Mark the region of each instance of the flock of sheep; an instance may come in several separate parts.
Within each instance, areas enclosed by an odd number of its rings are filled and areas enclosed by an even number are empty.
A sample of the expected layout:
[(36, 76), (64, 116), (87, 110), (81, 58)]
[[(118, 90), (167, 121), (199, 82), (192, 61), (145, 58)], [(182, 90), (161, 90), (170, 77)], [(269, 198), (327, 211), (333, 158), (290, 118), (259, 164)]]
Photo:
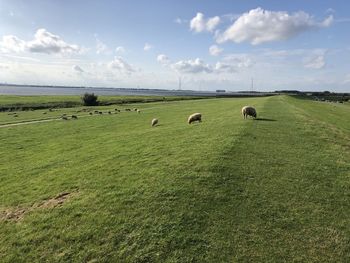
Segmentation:
[[(255, 108), (251, 106), (244, 106), (241, 111), (244, 119), (245, 119), (249, 116), (256, 118), (257, 114)], [(192, 113), (188, 118), (188, 124), (190, 124), (197, 121), (200, 122), (202, 121), (202, 114), (200, 113)], [(151, 124), (152, 127), (156, 126), (159, 122), (160, 121), (156, 118), (152, 119)], [(124, 110), (129, 112), (134, 111), (138, 113), (142, 113), (139, 109), (136, 108), (134, 109), (127, 108)], [(61, 117), (61, 119), (66, 120), (68, 120), (68, 116), (64, 113)], [(76, 115), (71, 115), (71, 119), (76, 119), (79, 117)], [(97, 114), (103, 114), (103, 112), (95, 110), (94, 113)], [(76, 111), (78, 112), (85, 111), (90, 111), (90, 109), (83, 109), (83, 110)], [(119, 109), (115, 109), (116, 113), (121, 111)], [(15, 113), (12, 113), (15, 117), (19, 116)], [(112, 112), (108, 110), (108, 114), (112, 114)], [(93, 113), (89, 112), (89, 115), (93, 115)], [(46, 115), (46, 112), (42, 113)], [(52, 111), (51, 108), (50, 111)]]
[[(255, 118), (257, 117), (257, 113), (255, 108), (251, 106), (244, 106), (241, 111), (244, 119), (248, 118), (248, 116), (254, 117)], [(201, 122), (202, 118), (202, 114), (200, 113), (192, 113), (188, 118), (188, 124), (190, 124), (196, 121)], [(159, 122), (157, 118), (153, 118), (155, 119), (152, 119), (151, 124), (152, 127), (156, 126)]]

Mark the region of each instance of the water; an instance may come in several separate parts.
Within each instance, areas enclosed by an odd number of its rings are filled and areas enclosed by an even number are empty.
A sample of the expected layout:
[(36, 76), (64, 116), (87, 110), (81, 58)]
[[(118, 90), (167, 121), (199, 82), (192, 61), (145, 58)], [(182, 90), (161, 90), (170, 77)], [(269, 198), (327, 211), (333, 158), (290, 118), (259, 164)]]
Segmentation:
[(257, 95), (266, 95), (263, 93), (252, 93), (230, 92), (222, 92), (218, 93), (213, 91), (203, 91), (169, 90), (144, 90), (126, 89), (104, 88), (89, 88), (67, 87), (39, 86), (14, 86), (0, 85), (0, 95), (81, 95), (86, 92), (90, 93), (94, 93), (98, 95), (142, 95), (165, 96), (218, 96), (216, 95), (224, 96)]

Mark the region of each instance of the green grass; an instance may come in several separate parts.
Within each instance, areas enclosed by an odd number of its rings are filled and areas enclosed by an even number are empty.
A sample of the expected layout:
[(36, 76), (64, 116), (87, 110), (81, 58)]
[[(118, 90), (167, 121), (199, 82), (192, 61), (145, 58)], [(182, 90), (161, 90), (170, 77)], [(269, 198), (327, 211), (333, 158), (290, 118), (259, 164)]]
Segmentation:
[[(141, 109), (141, 115), (134, 112), (89, 117), (66, 121), (57, 121), (0, 128), (0, 211), (19, 208), (26, 209), (62, 192), (77, 193), (59, 207), (31, 209), (20, 221), (0, 220), (0, 261), (7, 262), (241, 262), (346, 262), (350, 255), (350, 105), (329, 104), (283, 96), (262, 98), (218, 99), (139, 104), (132, 106)], [(248, 104), (255, 106), (261, 120), (243, 120), (240, 113), (241, 106)], [(185, 119), (192, 112), (202, 112), (204, 122), (188, 126)], [(151, 128), (150, 122), (156, 116), (160, 121), (160, 126)], [(7, 123), (8, 113), (0, 113), (0, 122)]]
[[(0, 111), (7, 111), (39, 109), (59, 108), (70, 107), (77, 107), (82, 106), (81, 96), (75, 95), (61, 95), (59, 96), (45, 95), (23, 96), (13, 95), (0, 95)], [(119, 96), (98, 96), (98, 99), (101, 105), (121, 104), (136, 103), (155, 102), (160, 101), (174, 101), (185, 100), (200, 99), (204, 97), (186, 96)]]

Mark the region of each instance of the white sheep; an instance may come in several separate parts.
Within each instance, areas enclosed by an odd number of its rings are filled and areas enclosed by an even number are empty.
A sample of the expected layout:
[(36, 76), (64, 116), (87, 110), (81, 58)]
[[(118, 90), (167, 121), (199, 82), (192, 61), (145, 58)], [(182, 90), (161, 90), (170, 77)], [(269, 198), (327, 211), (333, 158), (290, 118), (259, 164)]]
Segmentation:
[(191, 115), (188, 117), (188, 123), (190, 124), (195, 121), (197, 121), (201, 122), (201, 117), (202, 117), (201, 113), (195, 113)]
[(137, 108), (137, 113), (141, 113), (142, 112), (138, 109)]
[(251, 116), (255, 118), (257, 117), (257, 114), (255, 108), (251, 106), (244, 106), (242, 109), (242, 114), (244, 119), (245, 119), (249, 116)]
[(155, 119), (152, 119), (151, 125), (152, 127), (157, 125), (158, 123), (158, 119), (154, 118)]

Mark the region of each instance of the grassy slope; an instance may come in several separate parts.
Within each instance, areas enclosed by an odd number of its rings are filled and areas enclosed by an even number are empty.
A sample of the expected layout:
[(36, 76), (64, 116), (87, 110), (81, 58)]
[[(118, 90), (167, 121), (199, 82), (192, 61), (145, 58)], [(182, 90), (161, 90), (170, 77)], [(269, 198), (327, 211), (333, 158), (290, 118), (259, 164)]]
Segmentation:
[[(0, 111), (7, 111), (11, 110), (14, 111), (20, 109), (26, 110), (33, 109), (43, 109), (56, 108), (73, 107), (77, 107), (82, 106), (81, 96), (75, 95), (62, 95), (58, 96), (44, 95), (25, 96), (11, 95), (0, 95)], [(161, 101), (173, 101), (193, 99), (199, 99), (203, 97), (187, 96), (165, 96), (167, 97), (159, 96), (98, 96), (98, 101), (99, 99), (101, 105), (121, 104), (130, 103), (152, 102)]]
[[(76, 121), (46, 123), (0, 129), (0, 159), (0, 208), (26, 207), (61, 192), (79, 190), (79, 194), (60, 207), (47, 210), (39, 209), (27, 214), (23, 220), (17, 223), (0, 221), (0, 255), (3, 261), (86, 261), (95, 259), (99, 261), (162, 262), (219, 261), (306, 261), (311, 262), (342, 261), (349, 256), (350, 202), (350, 144), (350, 122), (345, 120), (350, 114), (350, 106), (336, 105), (335, 111), (325, 104), (284, 97), (208, 100), (139, 105), (143, 114), (130, 113), (83, 118)], [(255, 105), (260, 115), (277, 121), (244, 121), (239, 114), (241, 106), (247, 104)], [(203, 112), (203, 124), (190, 126), (185, 123), (187, 114), (196, 111)], [(149, 122), (154, 117), (159, 117), (161, 125), (151, 129)]]

